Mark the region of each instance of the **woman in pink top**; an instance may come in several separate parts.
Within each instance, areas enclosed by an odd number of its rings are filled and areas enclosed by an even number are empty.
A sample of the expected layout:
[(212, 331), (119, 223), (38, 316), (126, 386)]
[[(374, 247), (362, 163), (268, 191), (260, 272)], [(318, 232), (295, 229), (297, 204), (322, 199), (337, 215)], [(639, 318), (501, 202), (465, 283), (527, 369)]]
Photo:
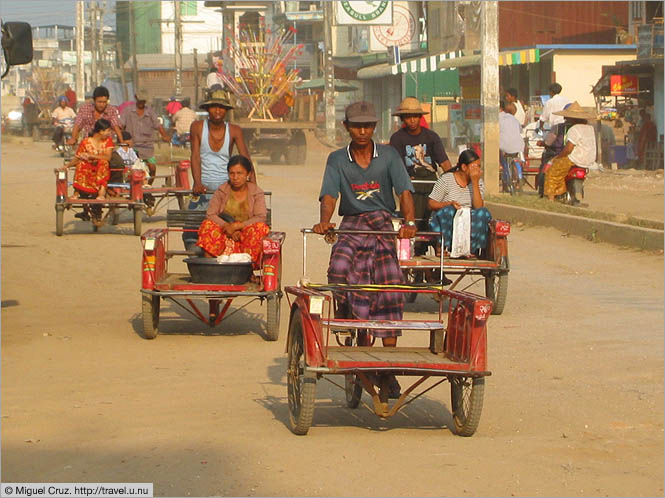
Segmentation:
[(198, 232), (198, 245), (203, 249), (206, 257), (216, 257), (223, 254), (244, 253), (250, 254), (255, 268), (259, 268), (262, 252), (262, 239), (271, 231), (266, 223), (267, 213), (264, 192), (254, 183), (247, 181), (253, 168), (251, 161), (243, 156), (237, 155), (229, 158), (228, 169), (229, 179), (218, 188), (211, 199), (206, 218), (201, 225)]

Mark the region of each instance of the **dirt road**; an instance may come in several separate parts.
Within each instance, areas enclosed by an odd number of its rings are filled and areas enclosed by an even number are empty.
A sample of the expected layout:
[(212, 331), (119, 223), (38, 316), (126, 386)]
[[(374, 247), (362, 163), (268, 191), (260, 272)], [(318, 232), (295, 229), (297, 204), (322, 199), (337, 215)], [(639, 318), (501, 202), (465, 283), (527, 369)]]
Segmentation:
[[(2, 481), (11, 482), (154, 482), (155, 496), (443, 496), (662, 496), (663, 490), (663, 255), (627, 250), (562, 235), (551, 229), (514, 227), (510, 237), (510, 288), (505, 313), (489, 320), (489, 376), (480, 428), (472, 439), (452, 435), (448, 385), (432, 390), (391, 420), (381, 421), (364, 409), (345, 409), (343, 391), (319, 381), (314, 425), (306, 437), (295, 437), (288, 429), (284, 344), (287, 322), (284, 318), (278, 343), (263, 340), (265, 309), (253, 304), (213, 331), (167, 305), (162, 319), (163, 333), (151, 342), (140, 338), (140, 244), (126, 212), (120, 225), (103, 227), (98, 234), (66, 212), (64, 237), (55, 237), (53, 167), (60, 163), (45, 143), (22, 145), (3, 141), (1, 182), (2, 274)], [(326, 151), (317, 148), (306, 167), (277, 166), (260, 159), (260, 184), (273, 192), (274, 227), (287, 232), (284, 283), (295, 283), (300, 275), (300, 226), (311, 226), (318, 216), (317, 196)], [(329, 249), (322, 241), (311, 258), (310, 278), (322, 279)], [(406, 309), (425, 317), (434, 313), (434, 303), (421, 298)], [(144, 228), (164, 225), (163, 215), (144, 221)]]

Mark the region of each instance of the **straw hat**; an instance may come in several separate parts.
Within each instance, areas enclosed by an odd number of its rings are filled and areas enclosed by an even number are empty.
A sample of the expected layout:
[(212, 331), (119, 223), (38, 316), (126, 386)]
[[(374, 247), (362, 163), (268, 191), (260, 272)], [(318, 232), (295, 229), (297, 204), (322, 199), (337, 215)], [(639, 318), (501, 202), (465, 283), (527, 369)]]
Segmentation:
[(596, 115), (592, 113), (586, 111), (581, 107), (577, 101), (576, 101), (566, 106), (563, 110), (552, 113), (555, 115), (566, 117), (579, 119), (590, 120), (596, 119)]
[(398, 116), (412, 114), (421, 114), (419, 115), (430, 114), (421, 108), (420, 102), (416, 98), (412, 97), (407, 97), (401, 102), (396, 111), (391, 115)]
[(205, 109), (212, 105), (218, 105), (223, 107), (227, 109), (234, 109), (234, 108), (229, 101), (227, 92), (220, 90), (214, 90), (211, 94), (208, 100), (200, 104), (198, 108)]
[(138, 88), (140, 89), (136, 89), (135, 94), (135, 100), (138, 101), (147, 101), (149, 97), (148, 96), (147, 92), (143, 89)]

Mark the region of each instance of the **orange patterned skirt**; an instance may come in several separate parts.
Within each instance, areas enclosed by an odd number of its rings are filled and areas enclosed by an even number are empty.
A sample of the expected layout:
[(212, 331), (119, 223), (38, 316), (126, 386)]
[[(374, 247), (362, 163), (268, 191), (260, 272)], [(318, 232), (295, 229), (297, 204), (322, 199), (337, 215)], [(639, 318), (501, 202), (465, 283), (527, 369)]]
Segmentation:
[(267, 224), (261, 222), (250, 225), (241, 230), (239, 240), (235, 241), (225, 233), (221, 227), (215, 223), (209, 220), (204, 220), (200, 226), (198, 233), (198, 241), (197, 245), (210, 254), (216, 257), (225, 254), (242, 253), (246, 253), (250, 254), (255, 268), (260, 267), (260, 261), (263, 249), (262, 240), (269, 233), (270, 229)]
[(80, 161), (76, 167), (73, 182), (73, 186), (78, 190), (89, 193), (97, 193), (101, 187), (107, 185), (110, 175), (109, 162), (104, 160), (98, 160), (93, 162)]

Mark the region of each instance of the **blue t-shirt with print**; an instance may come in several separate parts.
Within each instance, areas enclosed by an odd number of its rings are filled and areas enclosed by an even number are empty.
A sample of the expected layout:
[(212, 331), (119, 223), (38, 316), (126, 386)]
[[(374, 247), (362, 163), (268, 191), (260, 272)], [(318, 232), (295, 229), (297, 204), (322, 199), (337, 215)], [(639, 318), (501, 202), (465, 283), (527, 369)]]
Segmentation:
[(362, 168), (353, 158), (350, 146), (343, 148), (331, 153), (328, 158), (320, 193), (319, 200), (323, 199), (324, 195), (329, 195), (336, 199), (341, 195), (339, 210), (339, 216), (354, 215), (379, 210), (394, 212), (396, 208), (392, 189), (399, 195), (406, 190), (413, 192), (412, 184), (400, 157), (393, 147), (374, 143), (373, 156), (368, 168)]

